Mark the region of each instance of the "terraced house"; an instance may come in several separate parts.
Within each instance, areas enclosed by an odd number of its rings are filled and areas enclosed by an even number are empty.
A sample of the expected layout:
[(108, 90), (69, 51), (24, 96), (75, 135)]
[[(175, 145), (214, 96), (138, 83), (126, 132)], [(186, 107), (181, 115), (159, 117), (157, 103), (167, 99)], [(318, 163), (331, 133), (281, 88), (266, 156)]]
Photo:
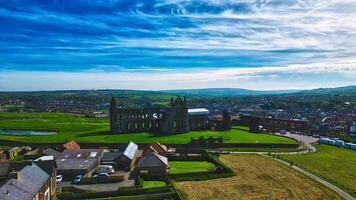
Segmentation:
[(50, 200), (55, 199), (56, 191), (55, 173), (53, 166), (49, 165), (44, 162), (40, 162), (36, 163), (33, 163), (26, 165), (19, 171), (14, 171), (10, 172), (11, 166), (9, 167), (9, 171), (8, 178), (0, 188), (0, 199), (3, 200)]

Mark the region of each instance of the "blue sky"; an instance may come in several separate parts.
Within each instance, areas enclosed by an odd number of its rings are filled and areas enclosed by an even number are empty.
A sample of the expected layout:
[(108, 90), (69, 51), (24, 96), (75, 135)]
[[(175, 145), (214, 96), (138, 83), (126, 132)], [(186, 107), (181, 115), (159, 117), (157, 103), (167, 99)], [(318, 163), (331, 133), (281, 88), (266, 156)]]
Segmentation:
[(78, 0), (74, 1), (62, 0), (8, 0), (0, 2), (0, 90), (38, 90), (110, 88), (133, 89), (168, 89), (222, 87), (235, 87), (264, 90), (279, 89), (302, 89), (321, 87), (332, 87), (356, 84), (356, 1), (352, 0), (226, 0), (149, 0), (143, 1), (125, 0)]

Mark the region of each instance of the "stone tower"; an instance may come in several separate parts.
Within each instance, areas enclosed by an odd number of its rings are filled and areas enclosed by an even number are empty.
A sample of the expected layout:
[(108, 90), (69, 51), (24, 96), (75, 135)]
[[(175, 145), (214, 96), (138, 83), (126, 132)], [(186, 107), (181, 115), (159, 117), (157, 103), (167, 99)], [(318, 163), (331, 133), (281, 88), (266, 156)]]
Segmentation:
[(112, 97), (110, 104), (110, 132), (113, 133), (117, 132), (118, 131), (117, 128), (117, 103), (115, 97)]
[(226, 110), (224, 110), (222, 116), (223, 114), (223, 130), (230, 130), (231, 128), (231, 117), (228, 111)]
[(189, 131), (188, 111), (186, 101), (186, 97), (182, 98), (178, 97), (174, 100), (172, 96), (170, 106), (163, 115), (163, 117), (160, 123), (160, 130), (161, 134), (171, 134), (184, 133)]

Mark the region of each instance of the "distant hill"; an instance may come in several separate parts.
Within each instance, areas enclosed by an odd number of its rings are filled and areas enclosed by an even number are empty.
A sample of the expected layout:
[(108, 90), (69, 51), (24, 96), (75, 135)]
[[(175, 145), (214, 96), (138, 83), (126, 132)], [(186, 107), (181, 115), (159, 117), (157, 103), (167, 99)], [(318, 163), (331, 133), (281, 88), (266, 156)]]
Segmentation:
[(228, 97), (235, 96), (242, 96), (261, 95), (282, 94), (287, 94), (294, 93), (299, 91), (301, 90), (268, 90), (264, 91), (260, 90), (252, 90), (237, 88), (208, 88), (204, 89), (189, 89), (183, 90), (185, 89), (179, 90), (164, 90), (160, 92), (162, 92), (172, 94), (188, 95), (205, 96), (230, 96)]
[(0, 96), (67, 96), (78, 96), (101, 97), (108, 97), (115, 96), (125, 98), (138, 98), (143, 97), (150, 98), (169, 99), (173, 95), (182, 95), (199, 97), (199, 96), (222, 97), (249, 96), (268, 95), (299, 94), (327, 94), (356, 93), (356, 84), (351, 86), (340, 87), (334, 88), (323, 88), (308, 90), (251, 90), (239, 88), (216, 88), (194, 89), (163, 90), (150, 91), (142, 90), (109, 89), (91, 90), (65, 90), (51, 91), (15, 92), (0, 92)]
[(356, 93), (356, 85), (352, 85), (350, 86), (341, 87), (331, 88), (321, 88), (309, 90), (303, 90), (296, 93), (311, 94), (333, 94), (350, 93)]

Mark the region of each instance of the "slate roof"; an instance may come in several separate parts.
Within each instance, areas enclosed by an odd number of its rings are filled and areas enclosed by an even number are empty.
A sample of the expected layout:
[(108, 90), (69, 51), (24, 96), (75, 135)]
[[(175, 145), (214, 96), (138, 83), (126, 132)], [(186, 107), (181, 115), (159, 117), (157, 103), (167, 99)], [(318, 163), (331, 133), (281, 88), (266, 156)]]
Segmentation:
[(49, 148), (48, 148), (44, 150), (43, 153), (45, 155), (50, 156), (54, 156), (56, 158), (60, 156), (61, 154), (61, 152), (59, 152), (53, 149)]
[(50, 176), (54, 173), (56, 166), (55, 160), (51, 159), (53, 160), (39, 160), (35, 161), (36, 166), (37, 165)]
[(100, 158), (101, 154), (104, 151), (100, 149), (81, 149), (79, 150), (67, 150), (63, 151), (63, 152), (59, 158), (67, 158), (65, 159), (74, 158), (81, 159), (92, 158), (96, 158), (96, 159)]
[(64, 159), (56, 159), (57, 170), (88, 170), (94, 167), (97, 163), (98, 162), (97, 159), (78, 159), (74, 158), (72, 159), (68, 159), (62, 158)]
[(168, 166), (168, 159), (166, 157), (159, 155), (156, 153), (151, 153), (147, 155), (140, 159), (137, 165), (137, 167), (155, 167), (164, 166), (164, 167)]
[(7, 175), (8, 174), (10, 165), (9, 162), (2, 162), (4, 163), (0, 163), (0, 177), (3, 177)]
[(37, 193), (38, 193), (41, 188), (47, 181), (51, 177), (47, 173), (43, 171), (40, 167), (35, 164), (31, 164), (33, 165), (28, 165), (23, 168), (19, 173), (19, 179), (10, 179), (0, 187), (0, 200), (32, 200)]
[(101, 159), (101, 161), (113, 161), (119, 158), (123, 153), (121, 152), (103, 152)]

